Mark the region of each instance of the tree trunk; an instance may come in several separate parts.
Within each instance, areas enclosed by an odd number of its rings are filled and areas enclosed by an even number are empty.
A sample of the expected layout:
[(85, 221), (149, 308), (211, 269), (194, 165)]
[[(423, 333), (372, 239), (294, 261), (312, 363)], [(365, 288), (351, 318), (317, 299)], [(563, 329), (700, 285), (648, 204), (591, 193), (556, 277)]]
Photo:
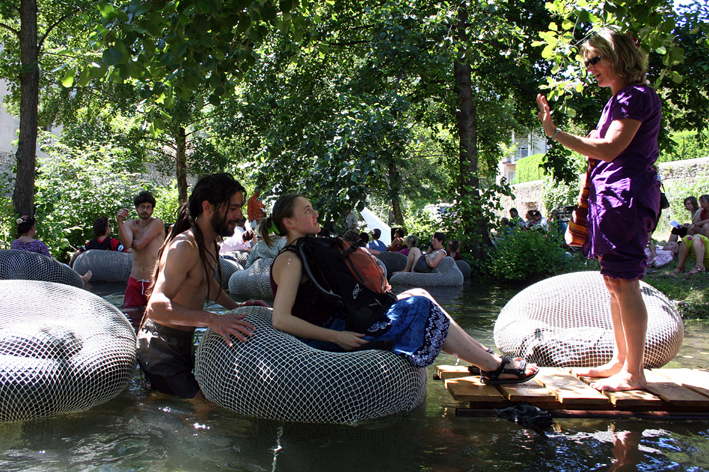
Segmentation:
[(400, 227), (404, 227), (404, 219), (400, 204), (399, 193), (399, 187), (397, 184), (401, 179), (395, 164), (391, 163), (388, 168), (388, 174), (387, 183), (389, 188), (389, 192), (392, 210), (394, 215), (395, 224)]
[[(471, 80), (472, 73), (470, 64), (468, 60), (464, 62), (456, 61), (454, 65), (455, 89), (458, 99), (458, 110), (456, 114), (460, 141), (459, 150), (459, 168), (460, 172), (459, 193), (464, 208), (478, 208), (483, 204), (480, 200), (478, 169), (477, 131), (476, 122), (476, 109), (473, 98)], [(481, 211), (465, 211), (460, 216), (467, 233), (471, 236), (471, 240), (477, 240), (478, 244), (471, 248), (475, 258), (482, 258), (484, 254), (484, 246), (491, 244), (486, 224)], [(468, 40), (467, 27), (468, 15), (464, 5), (459, 10), (458, 38), (461, 44), (466, 44)]]
[(186, 202), (188, 198), (187, 176), (186, 169), (186, 132), (184, 128), (180, 127), (176, 139), (177, 150), (176, 155), (176, 172), (178, 192), (178, 199), (180, 204)]
[(21, 22), (20, 41), (21, 68), (20, 77), (20, 122), (18, 146), (16, 154), (17, 166), (17, 173), (13, 199), (14, 210), (20, 215), (34, 215), (34, 203), (38, 113), (39, 75), (37, 32), (37, 7), (36, 0), (22, 0), (20, 7), (20, 18)]

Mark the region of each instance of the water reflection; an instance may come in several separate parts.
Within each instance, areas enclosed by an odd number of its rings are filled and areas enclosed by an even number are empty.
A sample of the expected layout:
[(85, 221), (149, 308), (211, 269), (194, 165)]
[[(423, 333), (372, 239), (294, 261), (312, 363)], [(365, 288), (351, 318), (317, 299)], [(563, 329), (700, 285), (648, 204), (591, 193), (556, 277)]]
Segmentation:
[[(544, 436), (510, 422), (492, 417), (480, 418), (456, 417), (454, 408), (466, 405), (453, 401), (442, 382), (429, 380), (426, 402), (410, 415), (363, 423), (356, 426), (298, 424), (250, 418), (219, 408), (200, 409), (187, 402), (145, 391), (138, 376), (118, 398), (83, 413), (17, 423), (0, 423), (0, 471), (52, 470), (157, 471), (357, 471), (466, 471), (470, 470), (525, 471), (632, 470), (653, 471), (678, 470), (709, 470), (709, 421), (610, 420), (574, 418), (555, 419), (554, 429)], [(520, 290), (476, 284), (460, 288), (431, 291), (465, 329), (482, 341), (491, 344), (494, 319), (507, 301)], [(687, 338), (674, 364), (680, 367), (706, 367), (709, 330), (704, 322), (687, 326)], [(122, 302), (124, 286), (98, 286), (93, 289), (117, 306)], [(443, 353), (436, 362), (451, 364), (457, 360)]]

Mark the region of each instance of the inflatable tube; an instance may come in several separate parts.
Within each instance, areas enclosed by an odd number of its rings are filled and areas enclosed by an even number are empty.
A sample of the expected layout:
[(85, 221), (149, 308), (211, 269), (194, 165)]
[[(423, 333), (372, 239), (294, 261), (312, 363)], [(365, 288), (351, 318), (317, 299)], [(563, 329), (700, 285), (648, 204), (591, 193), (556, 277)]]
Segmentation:
[(270, 283), (270, 269), (274, 259), (267, 258), (265, 259), (257, 259), (248, 269), (235, 272), (229, 280), (229, 291), (233, 294), (250, 298), (255, 298), (259, 299), (268, 298), (273, 298), (274, 296)]
[[(229, 281), (231, 277), (234, 273), (243, 269), (242, 265), (236, 261), (227, 257), (220, 256), (220, 260), (222, 273), (223, 279), (222, 277), (221, 284), (222, 288), (228, 289), (229, 285)], [(219, 283), (220, 281), (218, 269), (215, 273), (215, 278)]]
[(464, 278), (465, 279), (469, 279), (471, 275), (471, 268), (469, 264), (465, 261), (463, 260), (459, 260), (455, 261), (456, 265), (462, 274)]
[[(553, 277), (537, 283), (523, 290), (507, 303), (495, 323), (494, 338), (497, 347), (507, 356), (521, 357), (544, 366), (579, 367), (593, 367), (609, 362), (613, 354), (614, 342), (610, 311), (610, 295), (599, 272), (579, 272)], [(644, 360), (646, 368), (658, 368), (672, 360), (679, 350), (683, 341), (684, 329), (680, 314), (671, 302), (661, 292), (641, 281), (640, 285), (643, 299), (648, 310), (648, 325)]]
[(80, 288), (84, 288), (84, 283), (79, 274), (66, 265), (62, 264), (50, 257), (33, 252), (18, 250), (0, 250), (0, 280), (34, 280), (51, 282), (64, 284)]
[(406, 268), (407, 258), (405, 255), (397, 252), (382, 252), (376, 255), (376, 257), (383, 262), (387, 270), (387, 274), (393, 274), (396, 272), (402, 271)]
[(463, 285), (464, 281), (463, 275), (451, 257), (445, 257), (431, 273), (402, 272), (392, 275), (389, 280), (392, 285), (397, 284), (420, 287), (441, 286), (452, 286)]
[(137, 361), (136, 352), (136, 340), (133, 330), (125, 316), (111, 304), (85, 290), (51, 282), (8, 280), (0, 282), (0, 396), (0, 421), (17, 421), (49, 416), (59, 413), (83, 411), (114, 398), (126, 387), (134, 374)]
[(91, 282), (126, 283), (131, 274), (133, 259), (132, 253), (105, 250), (100, 250), (94, 249), (82, 252), (76, 259), (74, 263), (74, 270), (80, 274), (84, 274), (90, 269), (92, 273)]
[(235, 312), (249, 312), (245, 319), (256, 326), (254, 334), (246, 343), (234, 340), (234, 348), (229, 348), (220, 336), (208, 328), (201, 340), (196, 354), (195, 375), (204, 394), (213, 403), (248, 416), (297, 422), (353, 424), (359, 421), (410, 412), (425, 400), (428, 372), (426, 368), (417, 368), (405, 359), (388, 351), (373, 350), (334, 353), (312, 348), (296, 338), (272, 327), (270, 309), (262, 307), (244, 307)]
[(234, 261), (238, 263), (242, 268), (246, 268), (246, 263), (248, 260), (251, 253), (248, 251), (230, 251), (232, 252), (221, 253), (220, 256), (222, 259), (226, 258)]

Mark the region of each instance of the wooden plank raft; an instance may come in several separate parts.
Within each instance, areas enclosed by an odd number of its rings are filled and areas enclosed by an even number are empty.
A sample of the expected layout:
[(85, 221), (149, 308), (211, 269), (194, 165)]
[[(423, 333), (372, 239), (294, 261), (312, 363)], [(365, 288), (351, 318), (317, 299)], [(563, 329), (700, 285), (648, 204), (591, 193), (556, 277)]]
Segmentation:
[(538, 375), (527, 383), (490, 386), (481, 383), (478, 376), (471, 376), (467, 366), (456, 366), (438, 365), (435, 369), (436, 375), (442, 379), (454, 400), (469, 402), (472, 409), (503, 408), (524, 402), (549, 410), (607, 410), (637, 412), (662, 411), (667, 412), (706, 412), (709, 407), (709, 371), (685, 369), (658, 369), (645, 371), (648, 384), (646, 390), (623, 392), (599, 392), (588, 385), (594, 380), (576, 376), (571, 368), (541, 367)]

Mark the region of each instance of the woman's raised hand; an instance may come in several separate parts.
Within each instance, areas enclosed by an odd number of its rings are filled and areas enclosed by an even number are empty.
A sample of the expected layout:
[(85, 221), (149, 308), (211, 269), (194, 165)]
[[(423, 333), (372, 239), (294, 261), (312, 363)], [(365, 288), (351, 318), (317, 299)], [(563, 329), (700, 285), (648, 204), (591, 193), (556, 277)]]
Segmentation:
[(539, 109), (538, 117), (542, 123), (545, 132), (549, 137), (553, 136), (556, 130), (556, 127), (551, 116), (551, 113), (549, 105), (545, 96), (538, 94), (536, 99)]

